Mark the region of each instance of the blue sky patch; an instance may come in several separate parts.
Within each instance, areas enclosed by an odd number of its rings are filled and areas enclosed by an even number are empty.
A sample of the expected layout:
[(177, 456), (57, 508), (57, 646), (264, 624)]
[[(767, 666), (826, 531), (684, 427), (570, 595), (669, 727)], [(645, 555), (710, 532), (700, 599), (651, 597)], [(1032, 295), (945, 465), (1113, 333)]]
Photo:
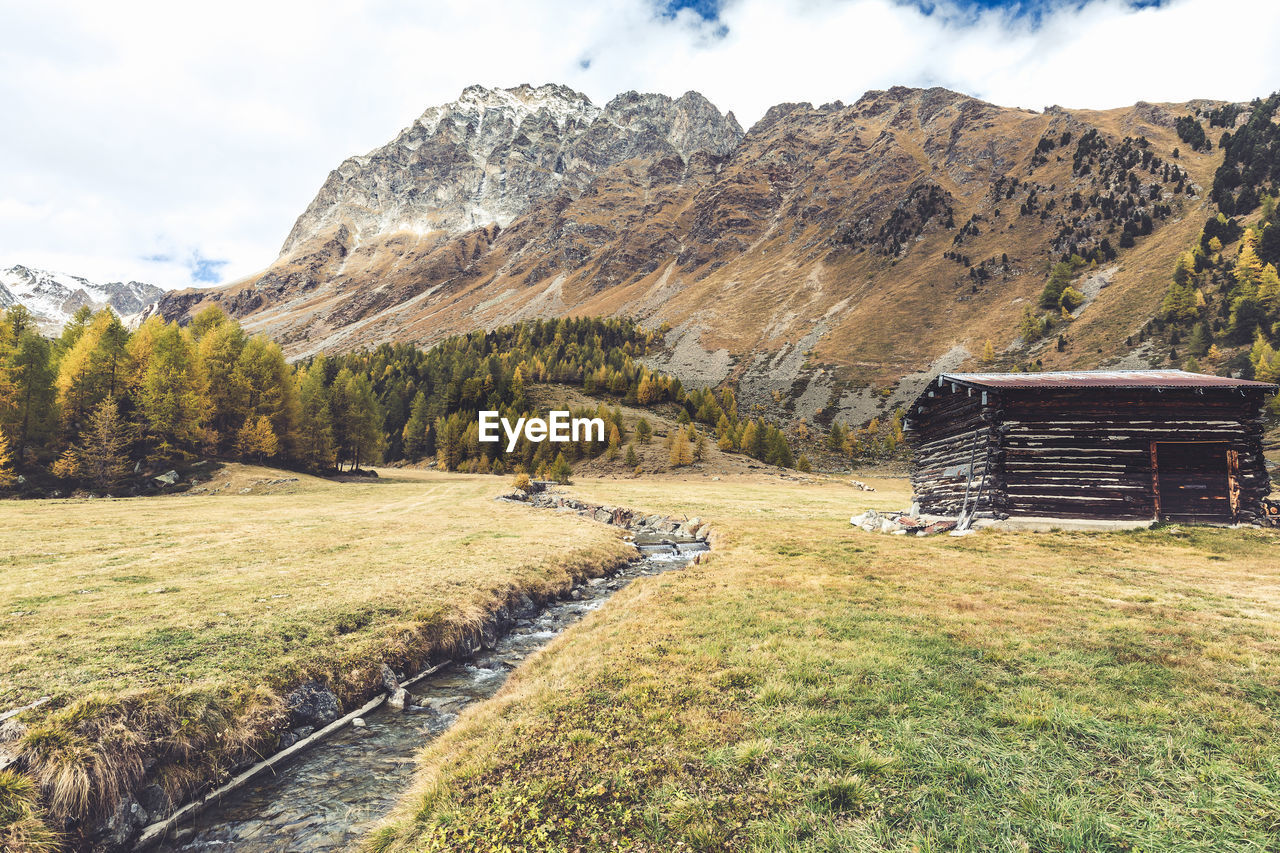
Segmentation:
[(189, 271), (193, 282), (202, 283), (215, 283), (221, 280), (221, 269), (230, 262), (225, 259), (214, 259), (203, 257), (199, 251), (195, 250), (186, 261), (186, 266)]

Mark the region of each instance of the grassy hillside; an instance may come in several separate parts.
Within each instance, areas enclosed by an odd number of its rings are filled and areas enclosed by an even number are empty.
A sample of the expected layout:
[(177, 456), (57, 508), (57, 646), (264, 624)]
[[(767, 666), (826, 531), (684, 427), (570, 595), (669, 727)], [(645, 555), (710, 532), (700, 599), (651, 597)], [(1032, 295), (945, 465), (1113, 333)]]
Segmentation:
[(688, 479), (580, 482), (582, 496), (657, 511), (678, 511), (714, 520), (717, 550), (702, 565), (634, 584), (519, 670), (496, 699), (474, 709), (422, 755), (418, 786), (386, 828), (369, 841), (370, 850), (1027, 850), (1048, 851), (1153, 850), (1252, 851), (1273, 849), (1280, 826), (1280, 539), (1273, 532), (1168, 527), (1129, 533), (983, 533), (966, 538), (881, 537), (849, 528), (848, 515), (867, 506), (898, 509), (908, 498), (902, 481), (873, 481), (880, 491), (865, 494), (841, 483), (787, 485), (746, 478), (720, 482)]
[[(374, 690), (381, 662), (409, 671), (523, 590), (534, 596), (567, 588), (573, 578), (600, 573), (630, 554), (611, 529), (575, 518), (546, 514), (491, 500), (499, 485), (494, 479), (413, 471), (387, 472), (379, 479), (337, 483), (274, 470), (231, 465), (199, 492), (174, 497), (109, 500), (0, 502), (0, 709), (8, 710), (49, 694), (52, 702), (19, 718), (30, 728), (16, 745), (56, 816), (80, 816), (108, 807), (156, 761), (155, 777), (176, 797), (254, 751), (270, 748), (283, 722), (281, 693), (308, 678), (327, 682), (348, 707)], [(0, 783), (0, 815), (11, 806)]]

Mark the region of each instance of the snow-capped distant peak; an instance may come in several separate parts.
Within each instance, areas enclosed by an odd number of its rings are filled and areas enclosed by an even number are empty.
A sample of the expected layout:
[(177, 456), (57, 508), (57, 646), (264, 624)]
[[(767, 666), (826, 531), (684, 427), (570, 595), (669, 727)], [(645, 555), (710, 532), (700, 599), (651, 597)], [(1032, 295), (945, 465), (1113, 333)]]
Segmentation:
[(47, 334), (57, 334), (79, 308), (86, 305), (96, 311), (109, 306), (126, 320), (140, 314), (163, 295), (163, 289), (150, 284), (135, 282), (96, 283), (81, 277), (16, 265), (0, 271), (0, 310), (14, 304), (21, 304), (31, 311), (41, 330)]

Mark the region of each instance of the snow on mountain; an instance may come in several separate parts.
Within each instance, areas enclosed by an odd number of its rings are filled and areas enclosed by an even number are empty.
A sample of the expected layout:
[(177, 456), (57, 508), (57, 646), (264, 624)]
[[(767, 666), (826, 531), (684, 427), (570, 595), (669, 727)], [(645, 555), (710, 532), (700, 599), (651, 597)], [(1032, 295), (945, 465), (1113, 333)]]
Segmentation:
[(37, 323), (46, 334), (57, 334), (79, 308), (86, 305), (95, 311), (109, 306), (128, 323), (134, 322), (163, 295), (164, 290), (153, 285), (137, 282), (96, 283), (80, 277), (16, 265), (0, 271), (0, 308), (6, 308), (13, 304), (23, 304), (33, 313)]

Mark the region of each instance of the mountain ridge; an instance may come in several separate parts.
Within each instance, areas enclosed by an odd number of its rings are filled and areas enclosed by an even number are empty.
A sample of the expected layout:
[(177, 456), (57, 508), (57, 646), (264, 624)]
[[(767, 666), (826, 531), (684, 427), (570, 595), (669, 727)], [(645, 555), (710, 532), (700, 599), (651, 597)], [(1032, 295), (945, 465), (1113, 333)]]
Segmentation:
[(0, 309), (21, 303), (31, 311), (36, 323), (44, 333), (56, 335), (79, 308), (86, 306), (95, 311), (109, 306), (127, 322), (141, 318), (166, 292), (155, 285), (135, 281), (96, 283), (83, 277), (27, 267), (19, 264), (0, 271)]
[[(1203, 194), (1222, 155), (1181, 144), (1174, 126), (1179, 117), (1223, 102), (1146, 103), (1109, 111), (1003, 108), (951, 90), (897, 87), (868, 92), (852, 104), (776, 104), (745, 133), (701, 96), (620, 95), (594, 115), (582, 102), (549, 112), (545, 99), (573, 98), (545, 87), (518, 87), (517, 99), (543, 98), (514, 121), (509, 103), (490, 115), (458, 102), (432, 109), (380, 151), (377, 173), (330, 178), (291, 232), (281, 256), (261, 274), (216, 290), (170, 293), (159, 306), (165, 317), (183, 317), (211, 302), (280, 341), (293, 357), (401, 339), (426, 345), (448, 334), (539, 316), (624, 315), (673, 327), (661, 366), (694, 384), (736, 381), (745, 401), (793, 416), (861, 420), (910, 394), (930, 372), (973, 361), (986, 342), (1063, 367), (1152, 362), (1158, 357), (1124, 340), (1157, 310), (1173, 259), (1212, 211)], [(1061, 351), (1020, 342), (1017, 328), (1025, 309), (1035, 304), (1052, 262), (1075, 252), (1094, 264), (1081, 282), (1087, 302), (1069, 319)], [(354, 181), (357, 198), (394, 197), (391, 205), (352, 203), (335, 190)], [(506, 204), (503, 223), (491, 207), (488, 222), (465, 218), (494, 198)], [(525, 181), (526, 191), (506, 193), (494, 176)], [(404, 138), (419, 139), (430, 156), (405, 154)], [(552, 169), (526, 168), (533, 158)]]

